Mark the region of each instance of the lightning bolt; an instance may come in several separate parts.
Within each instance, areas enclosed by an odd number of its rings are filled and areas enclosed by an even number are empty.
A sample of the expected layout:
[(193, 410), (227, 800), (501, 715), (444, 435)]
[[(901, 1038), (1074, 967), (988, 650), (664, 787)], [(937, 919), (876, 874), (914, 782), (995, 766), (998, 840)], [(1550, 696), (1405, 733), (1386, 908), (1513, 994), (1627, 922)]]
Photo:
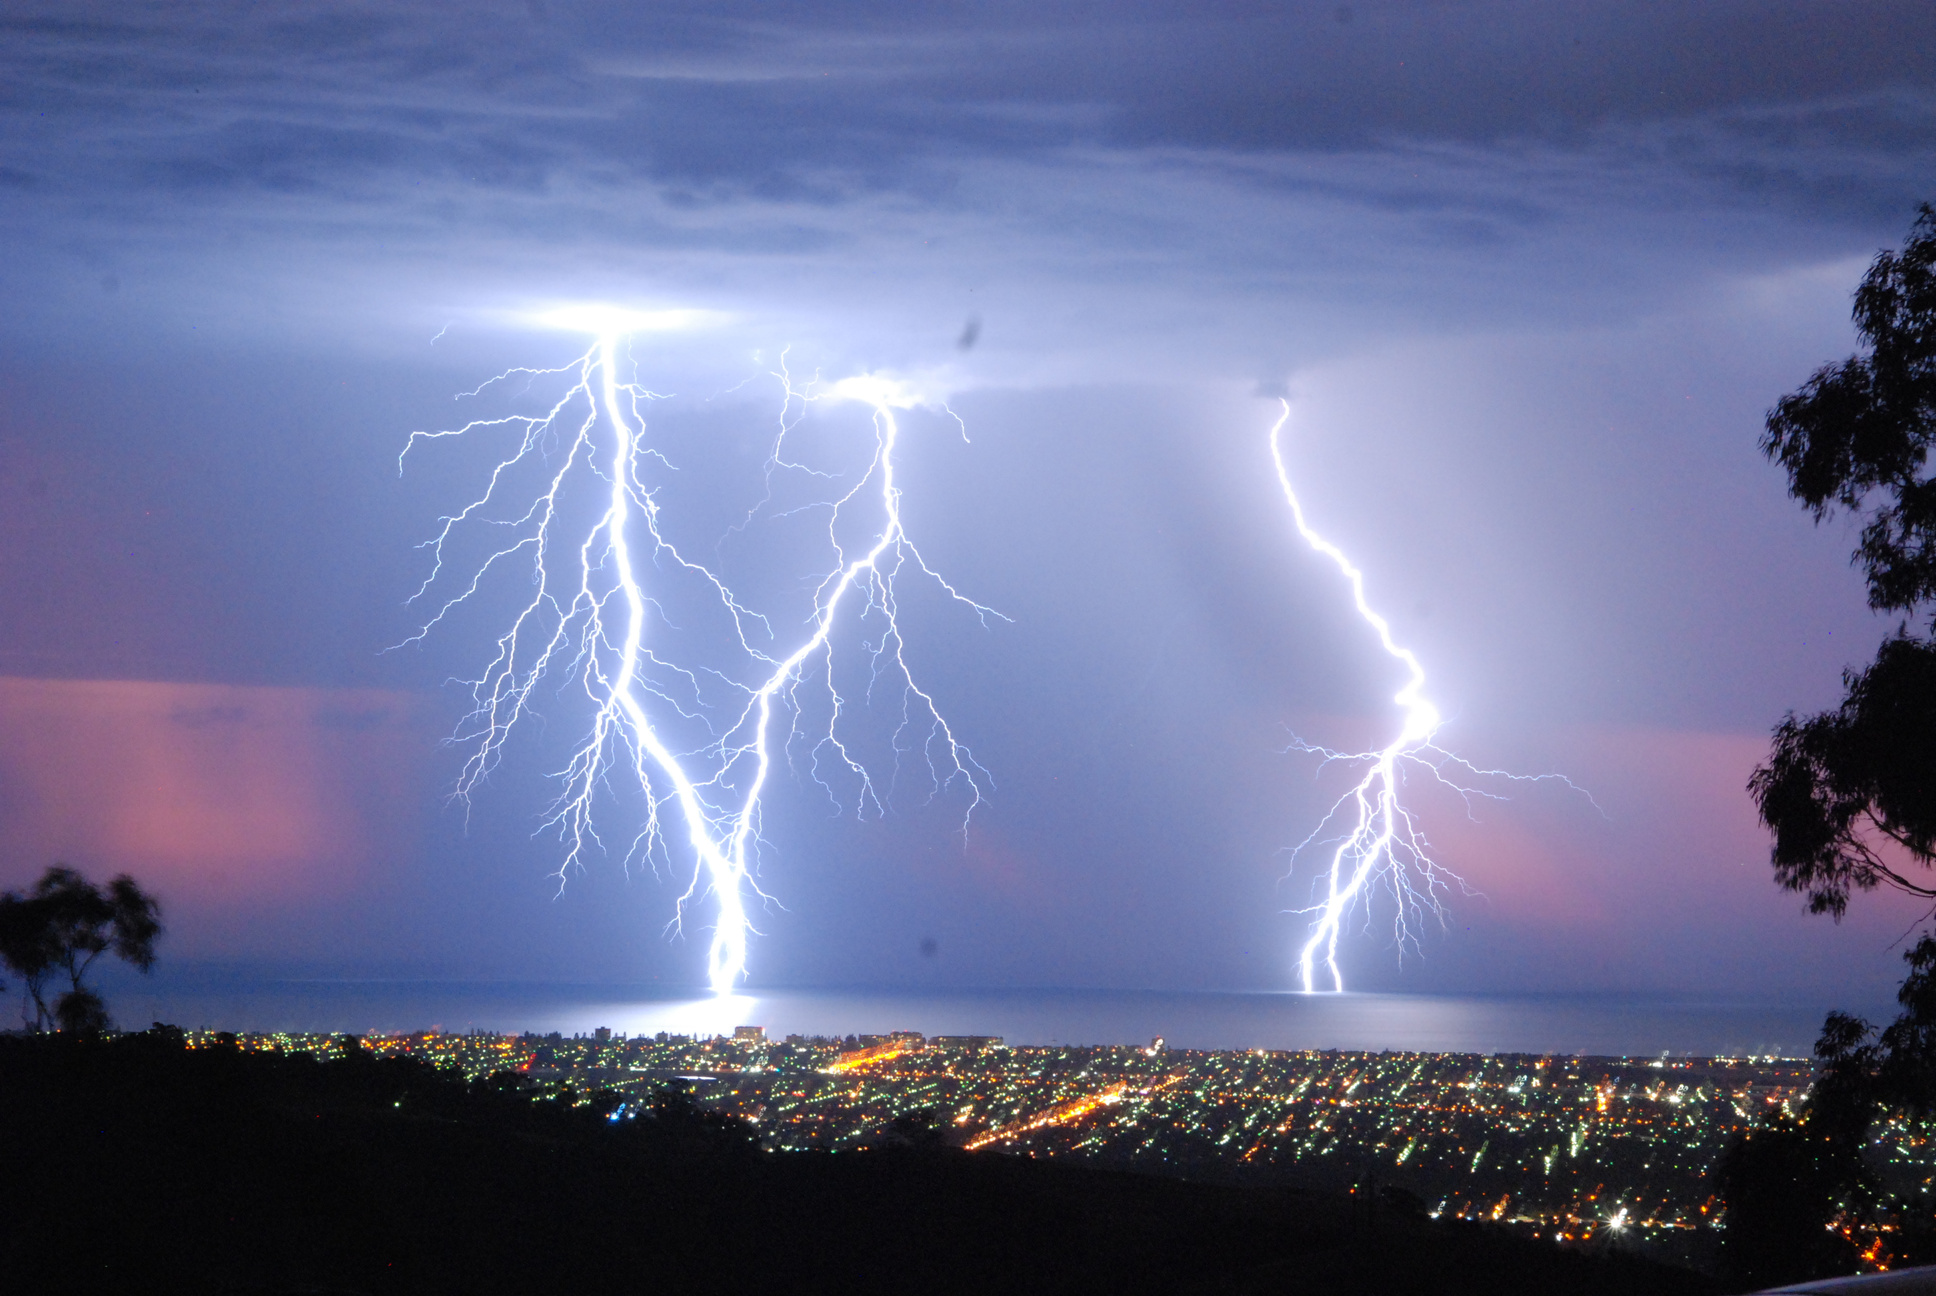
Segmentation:
[(1394, 938), (1400, 950), (1416, 943), (1414, 928), (1426, 916), (1443, 920), (1440, 898), (1453, 884), (1470, 891), (1459, 877), (1434, 859), (1425, 832), (1399, 795), (1406, 767), (1418, 769), (1465, 798), (1503, 799), (1460, 781), (1459, 775), (1533, 783), (1555, 781), (1588, 795), (1560, 774), (1518, 775), (1476, 767), (1433, 742), (1443, 717), (1425, 696), (1426, 674), (1415, 653), (1395, 642), (1389, 622), (1368, 604), (1363, 573), (1337, 546), (1309, 526), (1283, 455), (1282, 433), (1291, 416), (1289, 401), (1280, 401), (1282, 409), (1268, 436), (1273, 463), (1298, 535), (1315, 551), (1332, 561), (1349, 584), (1355, 609), (1375, 633), (1383, 651), (1404, 669), (1406, 681), (1393, 699), (1401, 714), (1398, 732), (1384, 747), (1369, 752), (1345, 753), (1295, 740), (1292, 750), (1363, 769), (1361, 777), (1328, 811), (1313, 832), (1291, 852), (1293, 867), (1301, 854), (1319, 843), (1332, 849), (1319, 881), (1320, 898), (1297, 913), (1313, 915), (1311, 931), (1297, 958), (1303, 992), (1316, 992), (1320, 960), (1334, 993), (1344, 989), (1337, 953), (1346, 918), (1361, 901), (1369, 907), (1374, 891), (1387, 891), (1394, 902)]
[[(549, 678), (581, 691), (590, 710), (583, 736), (557, 775), (561, 787), (541, 827), (561, 840), (560, 882), (604, 843), (598, 829), (615, 781), (640, 792), (623, 858), (673, 859), (679, 838), (693, 870), (670, 925), (680, 931), (690, 906), (708, 898), (714, 905), (706, 975), (715, 994), (726, 995), (744, 977), (753, 902), (768, 899), (755, 878), (763, 804), (776, 757), (802, 741), (822, 787), (822, 760), (859, 780), (858, 810), (884, 812), (884, 796), (843, 735), (846, 706), (835, 681), (835, 630), (850, 609), (855, 623), (876, 617), (880, 630), (863, 643), (871, 696), (885, 679), (899, 679), (902, 705), (890, 742), (896, 763), (913, 753), (926, 760), (935, 796), (960, 783), (968, 799), (962, 827), (982, 801), (981, 768), (910, 672), (898, 617), (896, 577), (911, 566), (986, 622), (993, 612), (965, 597), (930, 568), (903, 528), (895, 455), (901, 432), (896, 412), (923, 403), (910, 389), (874, 375), (798, 391), (784, 372), (780, 434), (767, 461), (768, 496), (776, 471), (813, 471), (784, 457), (785, 439), (808, 401), (857, 401), (871, 408), (874, 445), (865, 473), (823, 507), (834, 561), (814, 587), (803, 638), (788, 651), (777, 649), (771, 620), (747, 608), (716, 571), (684, 554), (667, 535), (658, 478), (673, 467), (647, 440), (645, 407), (660, 396), (621, 376), (621, 344), (642, 330), (685, 326), (689, 313), (578, 308), (544, 317), (546, 323), (593, 334), (591, 348), (560, 369), (509, 369), (467, 396), (513, 378), (564, 378), (566, 390), (543, 414), (480, 419), (447, 431), (413, 433), (399, 462), (421, 441), (509, 434), (513, 448), (493, 466), (484, 489), (425, 542), (433, 564), (412, 602), (449, 587), (449, 553), (472, 534), (503, 535), (405, 643), (419, 643), (501, 568), (521, 571), (531, 588), (479, 677), (467, 681), (473, 706), (451, 741), (470, 750), (454, 789), (466, 804), (500, 762), (512, 733), (537, 712), (535, 692)], [(663, 602), (681, 579), (723, 614), (731, 658), (719, 664), (680, 666), (652, 645), (676, 627)], [(827, 726), (805, 743), (802, 687), (811, 679), (826, 692)], [(871, 499), (879, 515), (864, 546), (842, 543), (842, 522)], [(683, 750), (669, 732), (698, 723), (706, 737)], [(776, 749), (777, 712), (790, 718)], [(521, 493), (515, 482), (528, 476), (536, 487)]]

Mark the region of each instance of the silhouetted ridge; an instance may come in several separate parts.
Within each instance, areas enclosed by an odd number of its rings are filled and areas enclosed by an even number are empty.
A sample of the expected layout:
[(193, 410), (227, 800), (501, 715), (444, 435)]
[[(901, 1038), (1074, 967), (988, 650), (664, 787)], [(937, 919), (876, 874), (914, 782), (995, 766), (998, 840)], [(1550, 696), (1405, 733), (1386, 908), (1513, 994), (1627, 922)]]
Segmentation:
[(0, 1138), (10, 1168), (0, 1206), (10, 1287), (37, 1292), (133, 1291), (591, 1294), (668, 1291), (1392, 1292), (1706, 1293), (1714, 1288), (1700, 1276), (1622, 1256), (1563, 1251), (1482, 1227), (1424, 1220), (1412, 1202), (1196, 1183), (937, 1147), (906, 1132), (865, 1154), (762, 1153), (741, 1123), (707, 1113), (672, 1092), (632, 1119), (616, 1119), (618, 1095), (550, 1097), (513, 1072), (470, 1083), (412, 1059), (376, 1059), (350, 1042), (338, 1057), (184, 1047), (179, 1032), (157, 1031), (103, 1039), (0, 1036)]

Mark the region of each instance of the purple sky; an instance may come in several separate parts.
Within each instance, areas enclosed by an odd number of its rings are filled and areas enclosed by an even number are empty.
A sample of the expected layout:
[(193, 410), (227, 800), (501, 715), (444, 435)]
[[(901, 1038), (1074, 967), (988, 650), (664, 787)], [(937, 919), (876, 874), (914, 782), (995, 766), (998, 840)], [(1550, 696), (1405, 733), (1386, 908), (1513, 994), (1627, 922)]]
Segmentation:
[[(1317, 821), (1327, 786), (1288, 741), (1378, 742), (1396, 683), (1331, 570), (1297, 545), (1264, 443), (1280, 392), (1292, 401), (1291, 461), (1313, 523), (1352, 553), (1451, 720), (1447, 742), (1482, 765), (1570, 774), (1598, 803), (1545, 787), (1475, 811), (1425, 795), (1427, 826), (1473, 889), (1401, 964), (1382, 919), (1346, 951), (1357, 987), (1439, 991), (1707, 989), (1871, 1008), (1893, 983), (1911, 907), (1866, 897), (1839, 928), (1774, 889), (1744, 782), (1784, 710), (1823, 707), (1888, 626), (1867, 613), (1842, 524), (1813, 526), (1754, 448), (1765, 408), (1853, 344), (1848, 296), (1875, 250), (1898, 243), (1936, 174), (1936, 15), (1926, 3), (601, 5), (511, 5), (11, 4), (0, 26), (0, 857), (0, 884), (19, 885), (55, 858), (153, 880), (171, 915), (168, 957), (278, 970), (700, 983), (703, 945), (662, 935), (684, 880), (595, 860), (555, 895), (556, 851), (529, 836), (547, 797), (545, 742), (517, 751), (468, 818), (449, 805), (456, 676), (488, 650), (491, 611), (405, 653), (424, 539), (482, 469), (458, 454), (395, 472), (408, 433), (455, 422), (453, 397), (507, 366), (564, 363), (576, 342), (528, 323), (535, 309), (581, 299), (718, 311), (719, 323), (641, 345), (638, 358), (696, 483), (679, 502), (696, 544), (723, 545), (778, 407), (770, 370), (914, 373), (962, 417), (910, 416), (904, 509), (928, 559), (966, 593), (1013, 619), (986, 629), (935, 598), (909, 600), (909, 656), (995, 784), (962, 846), (960, 802), (909, 786), (884, 819), (842, 817), (805, 778), (785, 778), (769, 811), (754, 985), (1288, 987), (1309, 881), (1283, 855)], [(777, 614), (798, 591), (800, 563), (778, 531), (734, 561)]]

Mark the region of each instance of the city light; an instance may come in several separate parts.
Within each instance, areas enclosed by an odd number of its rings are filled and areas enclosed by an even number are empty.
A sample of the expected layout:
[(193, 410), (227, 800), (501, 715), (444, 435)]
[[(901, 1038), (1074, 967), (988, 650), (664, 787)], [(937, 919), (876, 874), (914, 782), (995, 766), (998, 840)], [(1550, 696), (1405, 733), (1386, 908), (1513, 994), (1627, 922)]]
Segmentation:
[[(1296, 1182), (1360, 1191), (1367, 1182), (1407, 1192), (1417, 1208), (1436, 1218), (1480, 1219), (1569, 1243), (1613, 1234), (1668, 1245), (1726, 1222), (1711, 1174), (1729, 1143), (1804, 1100), (1814, 1075), (1808, 1059), (1710, 1058), (1643, 1059), (1471, 1054), (1162, 1050), (1125, 1046), (1010, 1046), (989, 1037), (925, 1037), (912, 1031), (834, 1038), (771, 1035), (744, 1026), (720, 1033), (419, 1034), (367, 1037), (361, 1045), (379, 1057), (412, 1056), (475, 1080), (513, 1070), (540, 1100), (588, 1103), (602, 1090), (626, 1120), (649, 1118), (657, 1091), (674, 1084), (708, 1110), (741, 1120), (767, 1151), (853, 1152), (880, 1146), (899, 1122), (911, 1120), (975, 1155), (1090, 1158), (1107, 1165), (1172, 1173), (1225, 1161)], [(1873, 1151), (1884, 1163), (1921, 1168), (1926, 1159), (1922, 1132), (1912, 1124), (1882, 1129)], [(232, 1046), (341, 1056), (339, 1037), (289, 1035), (240, 1037)], [(223, 1038), (197, 1031), (190, 1046), (209, 1047)]]

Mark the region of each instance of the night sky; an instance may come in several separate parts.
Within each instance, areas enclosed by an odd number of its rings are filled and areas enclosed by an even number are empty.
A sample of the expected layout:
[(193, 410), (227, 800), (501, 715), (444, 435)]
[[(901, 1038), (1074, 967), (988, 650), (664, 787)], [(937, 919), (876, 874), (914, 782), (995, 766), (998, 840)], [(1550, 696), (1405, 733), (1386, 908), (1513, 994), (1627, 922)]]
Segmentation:
[[(766, 612), (797, 619), (814, 562), (771, 511), (743, 531), (780, 404), (774, 371), (911, 375), (961, 417), (907, 415), (904, 516), (930, 564), (1002, 622), (908, 585), (908, 659), (991, 779), (963, 842), (961, 795), (904, 776), (879, 817), (789, 771), (768, 808), (753, 986), (1289, 988), (1310, 879), (1286, 859), (1338, 786), (1290, 743), (1379, 743), (1398, 684), (1336, 577), (1292, 532), (1265, 444), (1279, 395), (1291, 401), (1290, 460), (1312, 523), (1351, 552), (1449, 719), (1445, 741), (1482, 766), (1568, 774), (1594, 801), (1544, 783), (1473, 805), (1421, 788), (1426, 828), (1471, 888), (1401, 961), (1383, 910), (1345, 952), (1357, 988), (1433, 992), (1687, 989), (1869, 1006), (1893, 984), (1914, 907), (1866, 896), (1839, 927), (1774, 888), (1745, 782), (1782, 713), (1826, 706), (1891, 625), (1868, 612), (1843, 521), (1814, 526), (1755, 447), (1766, 408), (1852, 346), (1850, 292), (1936, 190), (1936, 8), (1904, 3), (924, 4), (63, 4), (0, 9), (0, 885), (20, 886), (55, 859), (151, 882), (170, 920), (163, 960), (269, 973), (703, 984), (703, 941), (666, 934), (686, 870), (592, 859), (558, 888), (556, 844), (534, 837), (568, 714), (513, 752), (467, 813), (447, 799), (464, 753), (444, 745), (513, 588), (403, 651), (438, 516), (463, 503), (489, 462), (445, 446), (397, 471), (410, 432), (454, 426), (483, 407), (452, 399), (508, 367), (568, 363), (582, 341), (532, 323), (537, 311), (581, 300), (711, 312), (706, 324), (633, 344), (678, 481), (665, 504)], [(864, 417), (830, 408), (805, 426), (831, 471), (867, 432)]]

